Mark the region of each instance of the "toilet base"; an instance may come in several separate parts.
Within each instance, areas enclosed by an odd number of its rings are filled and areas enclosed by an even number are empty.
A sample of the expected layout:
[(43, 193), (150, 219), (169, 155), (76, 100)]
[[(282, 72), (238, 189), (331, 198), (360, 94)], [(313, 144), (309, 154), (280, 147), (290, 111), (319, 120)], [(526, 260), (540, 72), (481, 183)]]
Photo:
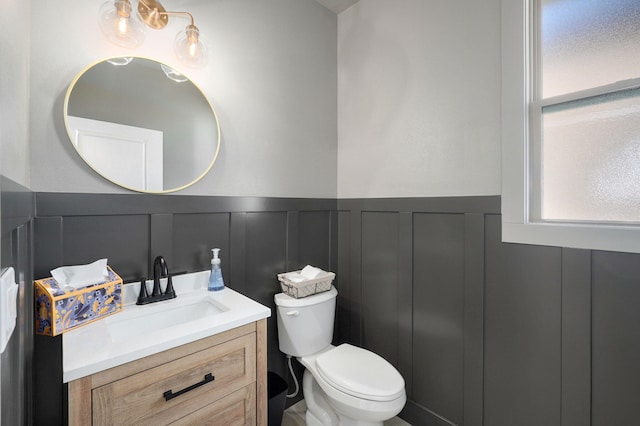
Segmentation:
[(339, 417), (330, 406), (324, 397), (322, 391), (310, 372), (305, 369), (303, 376), (303, 395), (307, 406), (306, 417), (306, 426), (338, 426), (340, 423)]
[(303, 393), (307, 408), (305, 418), (307, 426), (383, 426), (383, 421), (371, 421), (354, 419), (334, 410), (334, 408), (327, 402), (324, 392), (311, 373), (305, 369), (303, 377)]

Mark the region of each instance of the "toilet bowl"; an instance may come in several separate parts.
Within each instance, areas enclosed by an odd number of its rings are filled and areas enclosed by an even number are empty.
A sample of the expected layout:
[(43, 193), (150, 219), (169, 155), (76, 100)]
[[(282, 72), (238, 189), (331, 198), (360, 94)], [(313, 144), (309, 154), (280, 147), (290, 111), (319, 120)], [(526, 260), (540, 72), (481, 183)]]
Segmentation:
[(303, 392), (307, 405), (306, 421), (308, 426), (323, 425), (342, 425), (365, 426), (382, 425), (384, 421), (393, 417), (401, 411), (407, 401), (403, 378), (391, 364), (375, 353), (349, 344), (343, 344), (336, 347), (331, 345), (337, 292), (333, 286), (330, 291), (299, 299), (295, 299), (282, 293), (275, 296), (280, 350), (289, 356), (295, 356), (306, 369), (303, 379)]
[(380, 424), (384, 421), (397, 415), (405, 405), (406, 397), (404, 386), (404, 380), (394, 367), (382, 358), (370, 351), (347, 344), (343, 344), (337, 347), (332, 346), (319, 354), (315, 354), (299, 358), (300, 362), (304, 366), (323, 392), (322, 396), (336, 412), (340, 420), (339, 425), (351, 424), (368, 425)]

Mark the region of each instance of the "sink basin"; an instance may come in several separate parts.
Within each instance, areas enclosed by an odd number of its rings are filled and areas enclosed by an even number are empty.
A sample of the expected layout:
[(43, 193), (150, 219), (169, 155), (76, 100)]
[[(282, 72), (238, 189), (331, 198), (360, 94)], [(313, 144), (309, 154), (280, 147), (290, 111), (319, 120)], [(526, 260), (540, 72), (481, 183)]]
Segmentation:
[(174, 276), (173, 284), (178, 298), (144, 305), (136, 305), (140, 287), (135, 284), (128, 284), (123, 286), (122, 298), (124, 307), (122, 311), (107, 317), (62, 334), (63, 344), (63, 379), (65, 383), (136, 360), (270, 317), (271, 312), (269, 308), (227, 287), (221, 291), (213, 292), (207, 291), (207, 287), (210, 271), (203, 271)]
[(158, 302), (157, 306), (149, 305), (139, 311), (136, 317), (141, 317), (132, 328), (131, 323), (132, 317), (125, 314), (109, 317), (105, 321), (113, 342), (117, 342), (157, 332), (165, 332), (169, 328), (204, 319), (228, 311), (227, 307), (211, 299), (190, 300), (183, 304), (179, 298), (171, 302)]

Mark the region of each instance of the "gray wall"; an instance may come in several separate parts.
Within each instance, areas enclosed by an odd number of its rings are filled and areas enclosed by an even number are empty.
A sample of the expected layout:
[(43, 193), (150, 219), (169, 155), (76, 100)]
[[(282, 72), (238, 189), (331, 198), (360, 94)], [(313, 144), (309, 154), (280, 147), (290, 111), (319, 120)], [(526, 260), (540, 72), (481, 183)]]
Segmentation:
[(455, 198), (339, 200), (338, 272), (344, 321), (343, 338), (378, 352), (399, 368), (406, 380), (409, 402), (401, 416), (415, 425), (479, 425), (496, 426), (529, 425), (534, 426), (637, 425), (637, 403), (640, 399), (640, 309), (640, 285), (640, 255), (502, 243), (499, 197), (459, 197)]
[(16, 326), (4, 352), (0, 356), (0, 407), (0, 425), (17, 425), (30, 424), (32, 417), (32, 388), (33, 324), (32, 248), (33, 230), (32, 218), (34, 213), (33, 194), (21, 185), (5, 177), (0, 176), (0, 197), (2, 201), (1, 255), (0, 270), (10, 267), (14, 268), (17, 283), (19, 287), (17, 302), (17, 311)]
[[(401, 416), (414, 425), (537, 425), (578, 426), (635, 425), (635, 406), (640, 397), (640, 332), (636, 324), (640, 323), (639, 255), (501, 243), (500, 197), (325, 200), (230, 197), (158, 196), (36, 193), (35, 246), (35, 278), (43, 277), (56, 265), (87, 262), (103, 256), (127, 281), (149, 276), (152, 257), (163, 253), (174, 272), (208, 269), (209, 249), (215, 245), (223, 248), (223, 271), (228, 285), (273, 308), (273, 295), (279, 291), (275, 274), (311, 263), (336, 272), (339, 297), (335, 343), (350, 342), (374, 350), (395, 365), (405, 378), (409, 400)], [(36, 424), (63, 417), (59, 338), (36, 338)], [(269, 368), (285, 376), (285, 361), (277, 346), (274, 315), (268, 324)]]

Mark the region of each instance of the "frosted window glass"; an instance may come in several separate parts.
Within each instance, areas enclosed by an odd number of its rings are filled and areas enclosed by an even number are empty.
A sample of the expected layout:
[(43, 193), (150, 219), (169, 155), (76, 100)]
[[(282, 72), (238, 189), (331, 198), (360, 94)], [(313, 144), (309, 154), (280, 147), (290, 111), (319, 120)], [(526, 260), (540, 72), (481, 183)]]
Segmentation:
[(543, 220), (593, 221), (617, 221), (640, 222), (640, 88), (543, 108), (542, 175), (542, 198), (541, 215)]
[(546, 98), (608, 84), (627, 79), (640, 77), (640, 0), (541, 0), (542, 10), (541, 36), (542, 78), (542, 97)]

